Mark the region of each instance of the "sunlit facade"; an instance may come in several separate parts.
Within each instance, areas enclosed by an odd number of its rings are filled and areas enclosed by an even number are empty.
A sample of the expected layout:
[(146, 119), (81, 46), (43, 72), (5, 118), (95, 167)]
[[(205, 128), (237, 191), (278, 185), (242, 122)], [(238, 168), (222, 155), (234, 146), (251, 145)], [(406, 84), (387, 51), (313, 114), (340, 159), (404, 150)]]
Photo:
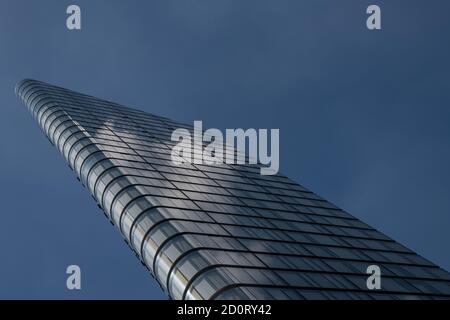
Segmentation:
[[(450, 299), (450, 275), (442, 269), (303, 187), (282, 175), (268, 176), (260, 175), (258, 166), (225, 164), (212, 166), (196, 164), (175, 165), (171, 160), (171, 149), (174, 144), (170, 139), (172, 131), (177, 128), (192, 130), (191, 126), (34, 80), (23, 80), (16, 87), (16, 92), (50, 141), (59, 151), (110, 221), (116, 226), (130, 247), (167, 294), (175, 299)], [(366, 270), (369, 265), (379, 265), (382, 273), (381, 290), (369, 290), (366, 284), (368, 276)]]

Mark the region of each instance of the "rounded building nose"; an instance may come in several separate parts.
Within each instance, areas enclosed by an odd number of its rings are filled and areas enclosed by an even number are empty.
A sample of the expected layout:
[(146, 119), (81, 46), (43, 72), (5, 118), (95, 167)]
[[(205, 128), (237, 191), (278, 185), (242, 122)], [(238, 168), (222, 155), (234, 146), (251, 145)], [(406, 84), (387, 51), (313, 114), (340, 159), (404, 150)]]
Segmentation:
[(20, 81), (15, 85), (15, 94), (18, 96), (20, 96), (20, 89), (25, 85), (31, 82), (37, 82), (36, 80), (30, 79), (24, 79)]

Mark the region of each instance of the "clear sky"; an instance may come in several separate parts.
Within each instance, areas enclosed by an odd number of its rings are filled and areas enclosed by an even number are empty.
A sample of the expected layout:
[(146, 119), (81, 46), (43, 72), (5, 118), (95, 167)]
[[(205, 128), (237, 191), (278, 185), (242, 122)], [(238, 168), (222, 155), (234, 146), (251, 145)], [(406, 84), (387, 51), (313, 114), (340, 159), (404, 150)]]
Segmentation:
[[(109, 224), (86, 191), (77, 181), (55, 148), (51, 146), (14, 93), (14, 83), (24, 78), (34, 78), (185, 122), (203, 120), (204, 128), (280, 128), (280, 165), (283, 173), (444, 268), (450, 270), (450, 195), (450, 40), (449, 1), (279, 0), (100, 1), (44, 1), (0, 0), (0, 248), (0, 298), (166, 298), (125, 244), (118, 231)], [(379, 4), (382, 11), (382, 31), (369, 31), (364, 23), (368, 4)], [(82, 9), (82, 31), (66, 30), (66, 6), (77, 3)], [(66, 266), (79, 264), (82, 271), (82, 291), (66, 290)]]

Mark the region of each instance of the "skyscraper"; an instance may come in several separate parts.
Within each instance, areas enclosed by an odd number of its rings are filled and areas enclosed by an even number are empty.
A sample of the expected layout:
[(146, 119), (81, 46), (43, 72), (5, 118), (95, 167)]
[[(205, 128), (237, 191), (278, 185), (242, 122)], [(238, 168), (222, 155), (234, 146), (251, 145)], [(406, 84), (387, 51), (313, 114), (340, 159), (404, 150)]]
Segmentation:
[[(53, 145), (58, 149), (81, 182), (89, 191), (109, 220), (117, 227), (128, 244), (166, 293), (173, 299), (431, 299), (450, 298), (450, 274), (437, 266), (286, 177), (281, 175), (263, 176), (257, 165), (236, 165), (174, 164), (171, 160), (171, 151), (175, 142), (171, 141), (171, 133), (178, 128), (193, 130), (191, 126), (34, 80), (22, 80), (16, 87), (16, 92)], [(374, 264), (381, 269), (381, 289), (369, 289), (367, 269)]]

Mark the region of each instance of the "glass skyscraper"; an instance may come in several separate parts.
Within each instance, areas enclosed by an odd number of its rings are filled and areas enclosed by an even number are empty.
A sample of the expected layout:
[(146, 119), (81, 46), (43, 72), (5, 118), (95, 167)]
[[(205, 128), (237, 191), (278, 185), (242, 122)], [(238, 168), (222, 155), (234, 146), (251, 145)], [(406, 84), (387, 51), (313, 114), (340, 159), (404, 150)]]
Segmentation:
[[(16, 87), (16, 92), (50, 141), (59, 151), (110, 221), (117, 227), (129, 246), (166, 293), (174, 299), (450, 299), (450, 274), (437, 266), (286, 177), (281, 175), (263, 176), (257, 165), (236, 165), (174, 164), (171, 160), (171, 151), (176, 142), (171, 142), (171, 134), (175, 128), (185, 128), (192, 131), (192, 127), (161, 117), (34, 80), (23, 80)], [(370, 290), (367, 285), (367, 267), (375, 264), (381, 268), (381, 289)]]

